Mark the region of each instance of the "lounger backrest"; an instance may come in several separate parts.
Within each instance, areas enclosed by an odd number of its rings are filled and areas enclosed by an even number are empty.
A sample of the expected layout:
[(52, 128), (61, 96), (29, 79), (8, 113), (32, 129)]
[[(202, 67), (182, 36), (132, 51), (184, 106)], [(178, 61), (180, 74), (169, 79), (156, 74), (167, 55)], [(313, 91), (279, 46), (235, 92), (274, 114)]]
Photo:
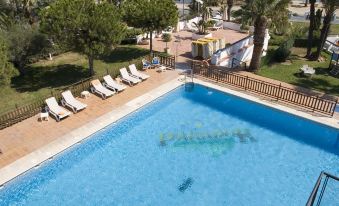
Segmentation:
[(101, 83), (98, 79), (91, 81), (91, 85), (96, 89), (102, 88), (103, 87)]
[(45, 101), (50, 110), (59, 110), (60, 107), (57, 102), (55, 98), (56, 97), (51, 97), (45, 100)]
[(114, 81), (110, 75), (107, 75), (103, 77), (104, 80), (107, 84), (114, 85), (115, 82)]
[(127, 68), (122, 68), (121, 67), (120, 72), (122, 76), (122, 77), (127, 78), (125, 77), (129, 77), (129, 75), (126, 69)]
[(133, 65), (129, 65), (129, 68), (132, 74), (134, 73), (138, 73), (137, 69), (136, 68), (135, 64), (131, 64)]
[(64, 92), (63, 91), (62, 96), (66, 102), (73, 102), (75, 99), (70, 90), (68, 90)]

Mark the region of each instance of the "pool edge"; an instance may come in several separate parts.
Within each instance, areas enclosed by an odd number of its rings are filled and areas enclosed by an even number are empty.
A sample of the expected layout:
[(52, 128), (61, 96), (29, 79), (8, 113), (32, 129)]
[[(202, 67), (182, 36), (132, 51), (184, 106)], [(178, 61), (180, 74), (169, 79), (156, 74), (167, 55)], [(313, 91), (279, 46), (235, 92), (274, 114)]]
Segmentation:
[[(142, 95), (111, 111), (80, 127), (44, 146), (0, 169), (0, 187), (26, 172), (59, 154), (103, 129), (108, 126), (152, 102), (164, 95), (183, 85), (182, 76), (180, 76)], [(311, 114), (288, 107), (281, 104), (277, 104), (260, 99), (260, 97), (251, 95), (209, 82), (198, 79), (194, 79), (195, 83), (244, 99), (283, 112), (308, 120), (315, 122), (322, 125), (337, 129), (339, 130), (339, 120), (327, 117), (319, 117), (311, 115)]]
[(336, 119), (331, 117), (319, 116), (315, 116), (311, 114), (304, 111), (300, 111), (294, 108), (290, 107), (284, 105), (279, 103), (275, 103), (265, 100), (261, 99), (260, 96), (256, 96), (242, 92), (237, 91), (223, 86), (218, 85), (214, 83), (205, 81), (200, 79), (194, 79), (194, 82), (203, 86), (235, 96), (264, 106), (283, 112), (285, 112), (291, 115), (299, 117), (325, 126), (339, 130), (339, 120)]
[(17, 177), (51, 159), (55, 156), (88, 138), (108, 126), (143, 107), (156, 100), (162, 96), (185, 84), (180, 76), (168, 82), (167, 82), (148, 92), (126, 103), (122, 106), (118, 107), (88, 123), (78, 128), (42, 147), (24, 156), (0, 169), (0, 189), (6, 185), (9, 182)]

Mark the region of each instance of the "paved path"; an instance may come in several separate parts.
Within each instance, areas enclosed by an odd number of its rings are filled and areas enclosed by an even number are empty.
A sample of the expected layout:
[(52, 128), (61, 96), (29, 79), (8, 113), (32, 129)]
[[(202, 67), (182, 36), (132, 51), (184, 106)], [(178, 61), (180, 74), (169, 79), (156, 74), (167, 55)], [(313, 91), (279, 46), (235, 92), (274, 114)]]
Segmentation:
[[(183, 67), (187, 67), (184, 63), (191, 59), (191, 52), (192, 32), (186, 31), (179, 31), (181, 32), (173, 33), (172, 36), (172, 41), (167, 44), (168, 46), (171, 50), (171, 54), (176, 56), (177, 58), (177, 63)], [(225, 29), (221, 29), (217, 31), (212, 31), (212, 33), (213, 37), (225, 39), (225, 43), (233, 43), (248, 36), (248, 34), (241, 33), (233, 30)], [(153, 50), (163, 52), (166, 45), (161, 38), (154, 38), (153, 41)], [(137, 45), (140, 47), (147, 49), (149, 49), (149, 45)]]

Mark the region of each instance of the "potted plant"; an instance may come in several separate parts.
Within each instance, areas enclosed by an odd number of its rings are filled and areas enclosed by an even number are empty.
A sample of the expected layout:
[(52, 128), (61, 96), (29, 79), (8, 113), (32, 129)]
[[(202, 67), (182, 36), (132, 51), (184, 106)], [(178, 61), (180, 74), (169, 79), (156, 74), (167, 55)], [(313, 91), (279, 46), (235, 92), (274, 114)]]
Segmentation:
[(166, 44), (166, 45), (165, 49), (164, 49), (167, 54), (171, 53), (170, 52), (170, 48), (168, 48), (168, 42), (170, 42), (172, 40), (171, 35), (170, 33), (165, 33), (162, 35), (162, 39)]
[(203, 6), (202, 11), (202, 19), (198, 22), (193, 22), (194, 26), (197, 27), (198, 31), (198, 32), (192, 34), (192, 39), (196, 40), (201, 38), (212, 37), (212, 33), (208, 33), (207, 28), (213, 26), (213, 22), (208, 20), (211, 15), (211, 9), (205, 6)]
[(210, 24), (204, 20), (201, 20), (197, 23), (193, 22), (193, 23), (198, 30), (197, 32), (192, 34), (192, 39), (196, 40), (202, 38), (208, 37), (212, 37), (212, 33), (208, 33), (207, 28), (208, 28)]

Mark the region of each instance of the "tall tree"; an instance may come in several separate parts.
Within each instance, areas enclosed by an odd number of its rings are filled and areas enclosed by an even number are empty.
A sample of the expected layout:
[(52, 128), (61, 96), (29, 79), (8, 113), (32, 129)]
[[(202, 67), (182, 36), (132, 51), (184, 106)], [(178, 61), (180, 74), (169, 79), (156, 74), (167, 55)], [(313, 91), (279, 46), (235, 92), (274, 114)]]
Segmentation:
[(153, 50), (152, 45), (153, 31), (160, 31), (170, 26), (176, 26), (178, 19), (178, 8), (173, 0), (128, 0), (124, 5), (125, 15), (125, 19), (128, 24), (133, 27), (142, 28), (146, 32), (150, 33), (150, 52), (152, 53)]
[(227, 21), (230, 21), (231, 17), (231, 12), (234, 2), (234, 0), (227, 0)]
[(307, 58), (311, 58), (311, 52), (313, 44), (313, 32), (315, 29), (315, 6), (316, 0), (310, 0), (310, 21), (308, 35), (307, 52), (306, 56)]
[(275, 18), (280, 18), (284, 15), (277, 15), (277, 12), (281, 12), (285, 13), (291, 0), (245, 0), (245, 4), (241, 8), (236, 14), (242, 17), (242, 24), (247, 24), (254, 25), (254, 39), (253, 41), (254, 45), (252, 58), (250, 64), (249, 69), (253, 71), (258, 70), (260, 67), (261, 58), (266, 34), (266, 30), (268, 27), (268, 22), (271, 21), (273, 22), (278, 20)]
[(62, 45), (66, 48), (85, 55), (88, 57), (89, 70), (91, 75), (95, 74), (93, 66), (95, 58), (108, 52), (123, 39), (125, 33), (126, 27), (121, 21), (121, 16), (116, 6), (112, 4), (105, 2), (97, 4), (94, 0), (58, 0), (49, 7), (43, 10), (41, 26), (43, 31), (47, 33), (52, 38), (54, 42)]
[(339, 6), (339, 1), (337, 0), (323, 0), (324, 8), (325, 12), (325, 16), (323, 22), (323, 26), (321, 30), (320, 40), (317, 47), (317, 50), (315, 55), (315, 59), (319, 59), (321, 52), (322, 49), (327, 38), (330, 28), (332, 19), (334, 14), (336, 10)]
[(13, 66), (9, 61), (8, 53), (8, 49), (2, 37), (0, 35), (0, 84), (1, 86), (6, 85), (8, 85), (10, 82), (10, 78), (15, 75), (17, 74), (17, 70), (15, 70)]

